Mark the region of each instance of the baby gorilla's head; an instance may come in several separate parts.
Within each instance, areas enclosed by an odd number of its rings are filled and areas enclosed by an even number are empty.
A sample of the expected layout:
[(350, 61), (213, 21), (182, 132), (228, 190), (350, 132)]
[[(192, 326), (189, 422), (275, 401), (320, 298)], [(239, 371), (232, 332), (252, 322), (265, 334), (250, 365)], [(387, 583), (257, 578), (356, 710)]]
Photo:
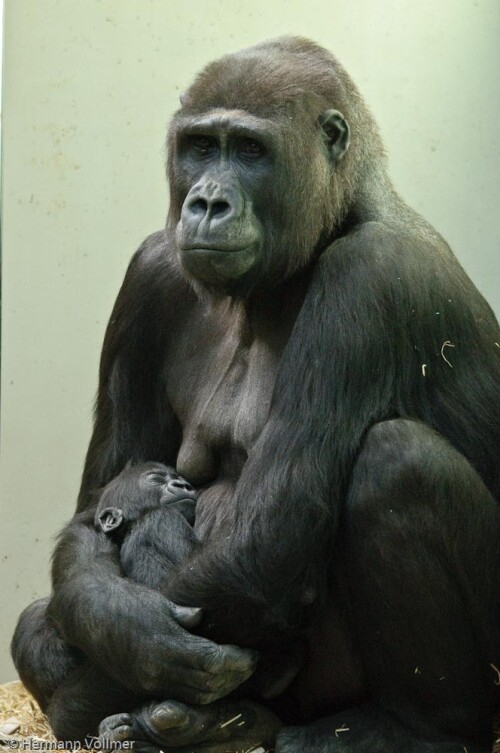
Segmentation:
[(143, 514), (160, 506), (188, 500), (196, 501), (196, 493), (194, 488), (171, 468), (159, 463), (150, 462), (133, 465), (129, 464), (102, 490), (95, 516), (95, 525), (97, 529), (107, 534), (114, 532), (119, 529), (123, 530), (140, 518)]

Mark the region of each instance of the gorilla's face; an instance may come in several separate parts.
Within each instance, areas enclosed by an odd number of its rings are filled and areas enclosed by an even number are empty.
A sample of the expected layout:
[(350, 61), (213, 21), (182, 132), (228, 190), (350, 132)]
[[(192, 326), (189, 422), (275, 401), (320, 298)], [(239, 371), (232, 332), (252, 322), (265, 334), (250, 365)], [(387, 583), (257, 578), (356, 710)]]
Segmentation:
[(209, 285), (231, 288), (235, 282), (250, 277), (261, 262), (266, 229), (271, 221), (269, 207), (264, 205), (261, 197), (266, 195), (273, 180), (273, 140), (262, 122), (243, 113), (237, 114), (216, 111), (199, 118), (185, 121), (178, 133), (178, 159), (185, 195), (176, 234), (182, 266), (189, 275)]
[[(288, 116), (265, 118), (242, 110), (212, 109), (204, 113), (191, 115), (180, 111), (175, 118), (171, 131), (171, 194), (179, 210), (172, 216), (181, 265), (187, 276), (210, 288), (244, 296), (257, 285), (273, 287), (308, 261), (325, 227), (325, 206), (332, 170), (348, 146), (349, 129), (342, 115), (333, 109), (314, 116), (295, 106)], [(305, 232), (308, 240), (303, 242)]]

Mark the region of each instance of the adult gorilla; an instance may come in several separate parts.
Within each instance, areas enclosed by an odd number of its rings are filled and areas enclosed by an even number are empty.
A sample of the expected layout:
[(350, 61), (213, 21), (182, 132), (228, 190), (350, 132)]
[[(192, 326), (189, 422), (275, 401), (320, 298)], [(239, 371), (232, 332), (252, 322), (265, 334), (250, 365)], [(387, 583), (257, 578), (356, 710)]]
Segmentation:
[[(333, 56), (305, 39), (284, 38), (258, 45), (210, 64), (187, 92), (169, 130), (170, 211), (167, 228), (147, 239), (132, 261), (109, 323), (102, 356), (95, 426), (87, 458), (77, 512), (55, 551), (53, 600), (32, 605), (21, 618), (12, 649), (21, 675), (46, 706), (67, 681), (81, 651), (125, 692), (121, 708), (94, 696), (71, 698), (103, 715), (125, 711), (104, 721), (100, 732), (109, 739), (135, 738), (169, 751), (233, 751), (272, 740), (279, 718), (285, 722), (275, 742), (278, 753), (451, 753), (488, 751), (499, 657), (500, 333), (495, 318), (438, 233), (400, 200), (389, 183), (379, 132), (353, 83)], [(194, 531), (201, 542), (172, 580), (169, 598), (122, 577), (116, 545), (93, 527), (93, 492), (118, 474), (127, 462), (160, 461), (172, 465), (200, 490)], [(254, 670), (253, 646), (279, 666), (277, 647), (295, 656), (297, 635), (307, 642), (302, 670), (286, 690), (251, 683), (232, 693)], [(257, 687), (266, 698), (283, 690), (277, 701), (254, 703)], [(204, 607), (198, 636), (191, 631), (200, 614), (188, 607)], [(157, 699), (138, 711), (140, 698)]]

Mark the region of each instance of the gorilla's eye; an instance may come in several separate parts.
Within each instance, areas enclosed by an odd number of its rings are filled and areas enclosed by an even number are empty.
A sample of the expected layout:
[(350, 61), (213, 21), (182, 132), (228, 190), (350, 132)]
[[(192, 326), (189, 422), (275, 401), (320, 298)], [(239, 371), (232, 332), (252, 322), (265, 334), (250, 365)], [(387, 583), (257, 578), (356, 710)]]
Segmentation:
[(265, 149), (261, 144), (254, 140), (246, 138), (241, 140), (238, 146), (238, 150), (240, 154), (246, 157), (254, 158), (259, 157), (264, 154)]
[(202, 136), (191, 136), (190, 143), (194, 151), (199, 155), (204, 156), (212, 152), (216, 147), (214, 139), (208, 137)]
[(146, 480), (151, 483), (156, 484), (161, 484), (161, 485), (165, 484), (166, 478), (165, 474), (157, 471), (151, 471), (146, 474)]

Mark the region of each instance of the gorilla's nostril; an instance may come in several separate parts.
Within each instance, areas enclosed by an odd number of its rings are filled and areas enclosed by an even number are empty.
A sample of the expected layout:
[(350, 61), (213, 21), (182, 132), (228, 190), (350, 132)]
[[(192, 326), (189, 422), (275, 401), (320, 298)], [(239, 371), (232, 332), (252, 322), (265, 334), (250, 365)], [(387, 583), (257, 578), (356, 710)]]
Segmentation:
[(227, 214), (231, 208), (228, 202), (221, 200), (210, 201), (200, 197), (200, 198), (195, 199), (189, 203), (189, 210), (191, 214), (200, 218), (208, 217), (206, 219), (220, 218)]
[(186, 480), (178, 478), (180, 479), (173, 479), (169, 481), (168, 486), (169, 488), (179, 490), (192, 492), (195, 489)]
[(224, 201), (217, 201), (212, 204), (211, 210), (212, 217), (216, 217), (225, 214), (230, 209), (230, 205)]
[(190, 203), (189, 207), (190, 211), (194, 214), (205, 215), (207, 211), (208, 207), (207, 203), (204, 199), (200, 198)]

